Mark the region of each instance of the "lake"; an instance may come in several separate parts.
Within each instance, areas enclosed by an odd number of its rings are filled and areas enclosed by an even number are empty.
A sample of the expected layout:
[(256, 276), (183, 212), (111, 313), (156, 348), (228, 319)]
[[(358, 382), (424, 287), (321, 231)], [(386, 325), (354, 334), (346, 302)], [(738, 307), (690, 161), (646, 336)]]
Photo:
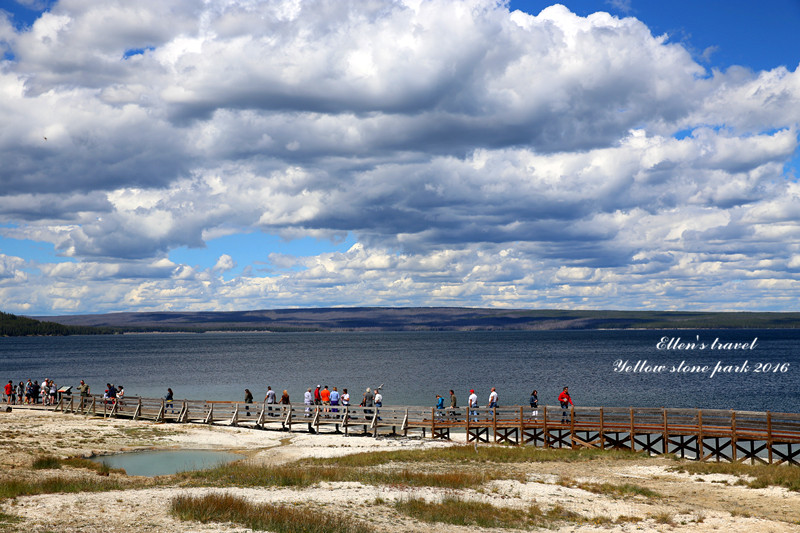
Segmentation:
[(301, 402), (305, 390), (318, 384), (347, 389), (357, 404), (365, 388), (384, 384), (384, 404), (434, 406), (436, 393), (447, 397), (453, 388), (463, 406), (471, 389), (476, 389), (481, 406), (486, 404), (491, 386), (498, 389), (501, 405), (527, 404), (531, 390), (538, 389), (541, 404), (554, 405), (563, 386), (568, 386), (576, 405), (610, 406), (689, 407), (800, 412), (800, 332), (796, 330), (743, 330), (523, 331), (477, 332), (269, 333), (137, 334), (106, 336), (30, 337), (0, 338), (0, 380), (55, 379), (59, 385), (77, 385), (82, 378), (100, 395), (108, 382), (124, 385), (127, 396), (163, 397), (170, 386), (178, 399), (243, 400), (245, 387), (251, 390), (257, 402), (263, 399), (268, 384), (279, 393), (287, 388), (293, 402)]

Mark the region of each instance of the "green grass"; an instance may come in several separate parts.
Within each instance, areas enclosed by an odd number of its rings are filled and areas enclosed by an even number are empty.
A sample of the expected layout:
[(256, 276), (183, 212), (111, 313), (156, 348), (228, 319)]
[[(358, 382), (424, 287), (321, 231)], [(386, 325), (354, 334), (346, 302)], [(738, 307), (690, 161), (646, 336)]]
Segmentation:
[(32, 469), (36, 470), (47, 469), (60, 469), (62, 465), (61, 459), (53, 456), (46, 455), (35, 458), (32, 464)]
[(41, 494), (58, 493), (99, 492), (129, 488), (117, 481), (109, 478), (95, 479), (80, 479), (57, 476), (48, 478), (36, 479), (32, 481), (15, 479), (5, 480), (0, 485), (0, 500), (4, 499)]
[(75, 468), (85, 469), (97, 472), (101, 474), (106, 475), (112, 472), (125, 474), (125, 469), (111, 469), (107, 464), (95, 462), (81, 457), (73, 457), (65, 459), (61, 459), (53, 456), (43, 455), (34, 459), (32, 466), (34, 470), (45, 469), (59, 469), (63, 466), (69, 466)]
[(22, 521), (20, 517), (0, 512), (0, 530), (4, 530), (6, 526), (10, 526), (18, 523)]
[(672, 467), (671, 470), (693, 474), (726, 474), (741, 477), (751, 477), (750, 481), (742, 479), (738, 483), (752, 488), (763, 488), (769, 486), (779, 486), (794, 491), (800, 492), (800, 468), (789, 465), (774, 465), (763, 464), (753, 465), (738, 463), (723, 463), (685, 462), (678, 466)]
[(190, 496), (179, 496), (172, 499), (170, 513), (180, 520), (203, 522), (234, 523), (255, 530), (267, 530), (278, 533), (374, 533), (375, 529), (364, 523), (345, 515), (329, 513), (316, 508), (312, 511), (301, 507), (291, 507), (286, 505), (260, 504), (251, 503), (242, 498), (226, 494), (212, 494), (198, 497)]

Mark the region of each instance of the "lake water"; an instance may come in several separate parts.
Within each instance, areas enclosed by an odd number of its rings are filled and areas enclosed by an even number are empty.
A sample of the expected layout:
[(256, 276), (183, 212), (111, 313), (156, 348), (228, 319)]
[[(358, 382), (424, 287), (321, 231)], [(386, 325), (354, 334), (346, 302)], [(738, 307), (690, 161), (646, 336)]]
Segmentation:
[[(610, 406), (689, 407), (800, 412), (800, 330), (700, 330), (636, 331), (451, 332), (135, 334), (131, 335), (0, 338), (0, 380), (55, 379), (59, 385), (76, 385), (83, 378), (95, 393), (102, 393), (106, 383), (124, 384), (127, 396), (163, 397), (170, 386), (178, 399), (244, 400), (244, 388), (250, 388), (257, 402), (263, 399), (268, 384), (279, 393), (287, 388), (293, 402), (301, 402), (305, 389), (319, 384), (348, 389), (357, 404), (364, 389), (382, 384), (385, 404), (433, 406), (436, 393), (448, 397), (448, 389), (454, 389), (462, 406), (473, 387), (485, 406), (491, 386), (498, 389), (501, 405), (527, 404), (531, 390), (538, 389), (540, 404), (555, 405), (558, 393), (567, 384), (576, 405)], [(720, 343), (756, 344), (745, 350), (710, 349), (716, 339)], [(731, 371), (710, 377), (717, 362)], [(636, 362), (644, 361), (664, 368), (636, 369)], [(626, 360), (630, 371), (618, 372)], [(679, 348), (675, 345), (689, 342), (696, 345)]]

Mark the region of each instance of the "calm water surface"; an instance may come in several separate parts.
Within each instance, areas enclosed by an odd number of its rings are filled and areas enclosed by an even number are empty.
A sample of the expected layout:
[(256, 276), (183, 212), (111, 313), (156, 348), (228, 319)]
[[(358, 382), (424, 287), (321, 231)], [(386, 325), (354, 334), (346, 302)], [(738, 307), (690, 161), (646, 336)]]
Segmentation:
[[(301, 401), (305, 389), (319, 384), (349, 389), (352, 396), (359, 399), (365, 388), (384, 384), (385, 404), (434, 405), (435, 394), (446, 396), (453, 388), (463, 405), (472, 387), (478, 392), (481, 405), (485, 405), (491, 387), (497, 387), (501, 404), (526, 404), (531, 390), (538, 388), (540, 403), (554, 405), (561, 388), (567, 384), (577, 405), (692, 407), (800, 412), (800, 332), (793, 330), (673, 330), (661, 331), (434, 332), (328, 333), (228, 333), (0, 338), (0, 380), (55, 379), (59, 385), (75, 385), (84, 378), (94, 393), (102, 393), (107, 382), (124, 385), (128, 396), (162, 397), (171, 386), (176, 398), (242, 400), (248, 387), (258, 401), (263, 399), (268, 384), (279, 393), (287, 388), (293, 401)], [(700, 349), (699, 343), (728, 342), (750, 343), (758, 338), (753, 350), (722, 350)], [(617, 372), (620, 362), (636, 363), (645, 360), (652, 365), (665, 365), (661, 372)], [(698, 344), (693, 348), (657, 349), (664, 337)], [(709, 374), (718, 361), (724, 366), (747, 365), (747, 372)], [(700, 367), (709, 365), (708, 372), (679, 373), (668, 370), (683, 363)], [(756, 372), (758, 363), (778, 366), (778, 372)]]

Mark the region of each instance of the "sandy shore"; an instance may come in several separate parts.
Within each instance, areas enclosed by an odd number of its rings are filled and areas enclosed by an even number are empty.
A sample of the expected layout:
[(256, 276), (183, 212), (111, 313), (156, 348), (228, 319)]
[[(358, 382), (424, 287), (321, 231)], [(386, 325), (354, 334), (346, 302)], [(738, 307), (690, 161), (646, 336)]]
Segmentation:
[[(722, 531), (775, 532), (800, 531), (800, 494), (780, 488), (753, 489), (735, 485), (736, 477), (720, 475), (692, 475), (670, 471), (674, 461), (658, 458), (629, 461), (593, 461), (586, 463), (526, 463), (505, 467), (525, 476), (526, 482), (503, 480), (461, 491), (438, 489), (322, 482), (306, 489), (258, 488), (229, 488), (225, 490), (254, 502), (312, 503), (316, 507), (347, 513), (375, 525), (379, 531), (473, 531), (477, 529), (440, 524), (433, 526), (402, 516), (390, 506), (394, 501), (411, 496), (434, 501), (456, 493), (462, 498), (491, 503), (496, 506), (525, 507), (535, 502), (544, 509), (557, 504), (586, 517), (637, 517), (636, 522), (598, 525), (565, 525), (558, 531)], [(62, 457), (95, 455), (142, 449), (215, 449), (236, 451), (252, 461), (270, 464), (286, 463), (303, 457), (326, 457), (373, 450), (445, 446), (449, 444), (431, 439), (352, 437), (330, 434), (315, 435), (219, 426), (160, 424), (145, 421), (113, 420), (15, 408), (11, 413), (0, 413), (0, 482), (21, 477), (54, 475), (50, 470), (31, 470), (33, 459), (44, 454)], [(153, 532), (228, 531), (250, 531), (239, 527), (178, 521), (168, 514), (170, 498), (178, 494), (201, 494), (221, 489), (181, 487), (166, 480), (166, 485), (98, 493), (52, 494), (18, 498), (2, 502), (1, 512), (21, 519), (3, 526), (2, 531), (38, 532), (51, 531), (108, 532), (143, 531)], [(622, 498), (578, 489), (565, 480), (581, 483), (635, 484), (658, 492), (658, 499), (639, 496)], [(73, 475), (94, 476), (98, 474), (76, 469)], [(68, 470), (53, 471), (63, 476)], [(112, 473), (122, 479), (131, 477)]]

